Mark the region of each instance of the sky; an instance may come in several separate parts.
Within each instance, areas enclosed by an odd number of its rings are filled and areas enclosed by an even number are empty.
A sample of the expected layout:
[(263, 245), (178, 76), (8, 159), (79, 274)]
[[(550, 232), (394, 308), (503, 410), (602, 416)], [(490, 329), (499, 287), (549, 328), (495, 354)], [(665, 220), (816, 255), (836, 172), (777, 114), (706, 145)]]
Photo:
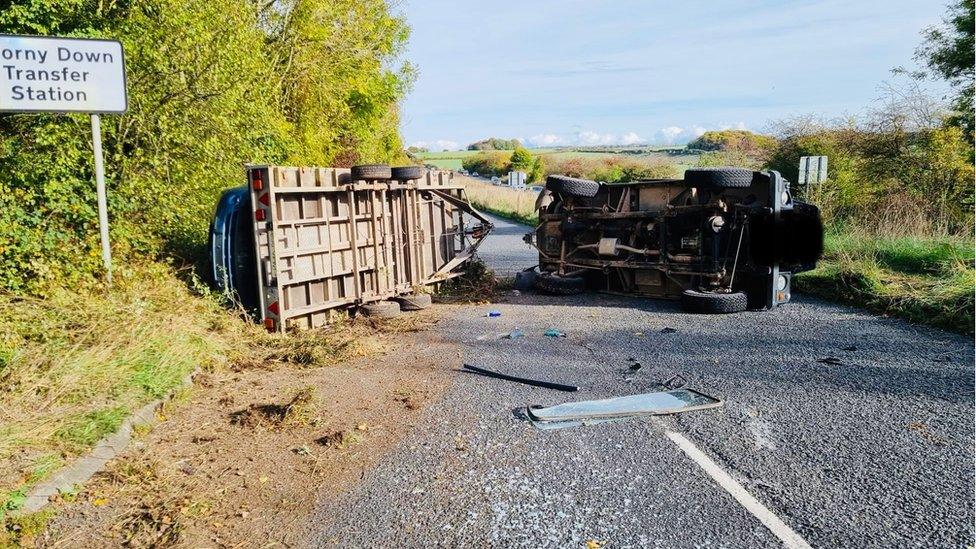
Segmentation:
[(762, 131), (772, 122), (808, 113), (827, 120), (863, 112), (880, 94), (881, 83), (893, 80), (892, 67), (916, 68), (913, 55), (923, 28), (940, 23), (947, 9), (944, 0), (811, 0), (789, 1), (753, 0), (674, 1), (640, 0), (399, 0), (394, 10), (406, 16), (413, 32), (403, 59), (413, 63), (420, 73), (403, 106), (401, 128), (406, 144), (451, 151), (486, 137), (519, 138), (529, 147), (585, 145), (682, 144), (709, 129), (738, 128)]

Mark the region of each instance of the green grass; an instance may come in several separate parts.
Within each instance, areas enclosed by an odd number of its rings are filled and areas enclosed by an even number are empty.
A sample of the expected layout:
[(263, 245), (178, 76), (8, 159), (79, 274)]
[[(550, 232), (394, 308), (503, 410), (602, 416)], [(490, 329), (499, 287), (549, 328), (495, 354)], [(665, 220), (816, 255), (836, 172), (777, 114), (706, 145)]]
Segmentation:
[(19, 495), (51, 473), (61, 461), (83, 453), (103, 437), (115, 431), (130, 413), (147, 402), (168, 394), (194, 369), (222, 363), (247, 330), (215, 299), (195, 294), (165, 266), (148, 266), (121, 273), (112, 291), (53, 288), (44, 299), (0, 293), (0, 394), (4, 394), (0, 414), (0, 508), (16, 508)]
[(122, 405), (75, 415), (64, 419), (60, 428), (54, 432), (54, 438), (69, 451), (78, 453), (92, 446), (103, 437), (116, 431), (130, 411)]
[(962, 333), (974, 333), (974, 254), (971, 240), (959, 238), (889, 237), (828, 233), (825, 245), (825, 256), (816, 270), (798, 275), (795, 289), (836, 301), (851, 303), (876, 312)]

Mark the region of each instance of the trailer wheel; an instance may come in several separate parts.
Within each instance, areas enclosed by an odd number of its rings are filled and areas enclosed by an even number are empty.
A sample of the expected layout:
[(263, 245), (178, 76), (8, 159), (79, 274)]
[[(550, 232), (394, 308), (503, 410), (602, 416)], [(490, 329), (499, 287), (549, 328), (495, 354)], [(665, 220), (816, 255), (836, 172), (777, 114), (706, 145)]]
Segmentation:
[(392, 172), (389, 165), (381, 164), (373, 165), (359, 165), (351, 167), (351, 176), (353, 180), (387, 180), (391, 178)]
[(582, 179), (559, 175), (549, 175), (546, 181), (546, 187), (553, 192), (568, 196), (581, 197), (588, 198), (593, 197), (600, 191), (600, 185), (598, 182), (586, 179)]
[(747, 311), (748, 301), (746, 294), (742, 292), (725, 293), (701, 292), (693, 290), (685, 290), (681, 296), (681, 304), (683, 309), (691, 313), (710, 314), (727, 314)]
[(545, 293), (559, 295), (574, 295), (582, 293), (585, 289), (585, 281), (582, 277), (574, 276), (563, 276), (553, 273), (540, 273), (536, 278), (534, 285), (537, 290)]
[(399, 304), (394, 301), (379, 301), (376, 302), (365, 304), (360, 307), (360, 311), (366, 316), (376, 318), (394, 318), (399, 316), (401, 309)]
[(727, 167), (710, 167), (708, 168), (693, 168), (685, 171), (685, 182), (692, 186), (710, 188), (746, 188), (751, 186), (755, 172), (743, 168)]
[(400, 181), (404, 181), (420, 179), (424, 174), (424, 168), (417, 166), (406, 166), (402, 167), (394, 167), (391, 171), (391, 179)]
[(411, 295), (404, 295), (396, 297), (395, 300), (399, 303), (401, 311), (414, 311), (423, 310), (429, 308), (433, 302), (430, 294), (413, 294)]

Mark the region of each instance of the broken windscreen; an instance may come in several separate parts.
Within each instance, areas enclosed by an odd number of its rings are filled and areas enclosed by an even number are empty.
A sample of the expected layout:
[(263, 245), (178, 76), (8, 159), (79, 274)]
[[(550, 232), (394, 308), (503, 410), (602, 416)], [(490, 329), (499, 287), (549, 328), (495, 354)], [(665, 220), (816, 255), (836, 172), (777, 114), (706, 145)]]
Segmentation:
[(641, 394), (597, 400), (571, 402), (548, 407), (531, 406), (527, 409), (529, 418), (535, 422), (580, 421), (650, 415), (661, 415), (722, 406), (721, 400), (687, 388), (682, 388), (670, 391)]

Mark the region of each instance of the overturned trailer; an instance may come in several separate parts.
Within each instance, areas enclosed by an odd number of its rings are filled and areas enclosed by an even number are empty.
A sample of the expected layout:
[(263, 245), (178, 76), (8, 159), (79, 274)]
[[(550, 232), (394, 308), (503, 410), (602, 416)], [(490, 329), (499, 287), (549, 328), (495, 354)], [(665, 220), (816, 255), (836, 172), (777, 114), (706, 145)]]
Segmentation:
[(470, 258), (491, 229), (491, 223), (468, 203), (462, 184), (453, 180), (453, 173), (413, 167), (395, 168), (379, 165), (344, 168), (288, 167), (264, 165), (246, 167), (247, 185), (225, 191), (219, 201), (211, 227), (210, 241), (211, 275), (214, 285), (259, 317), (269, 331), (320, 327), (327, 322), (331, 310), (363, 306), (403, 296), (422, 294), (424, 287), (459, 275), (459, 267)]

